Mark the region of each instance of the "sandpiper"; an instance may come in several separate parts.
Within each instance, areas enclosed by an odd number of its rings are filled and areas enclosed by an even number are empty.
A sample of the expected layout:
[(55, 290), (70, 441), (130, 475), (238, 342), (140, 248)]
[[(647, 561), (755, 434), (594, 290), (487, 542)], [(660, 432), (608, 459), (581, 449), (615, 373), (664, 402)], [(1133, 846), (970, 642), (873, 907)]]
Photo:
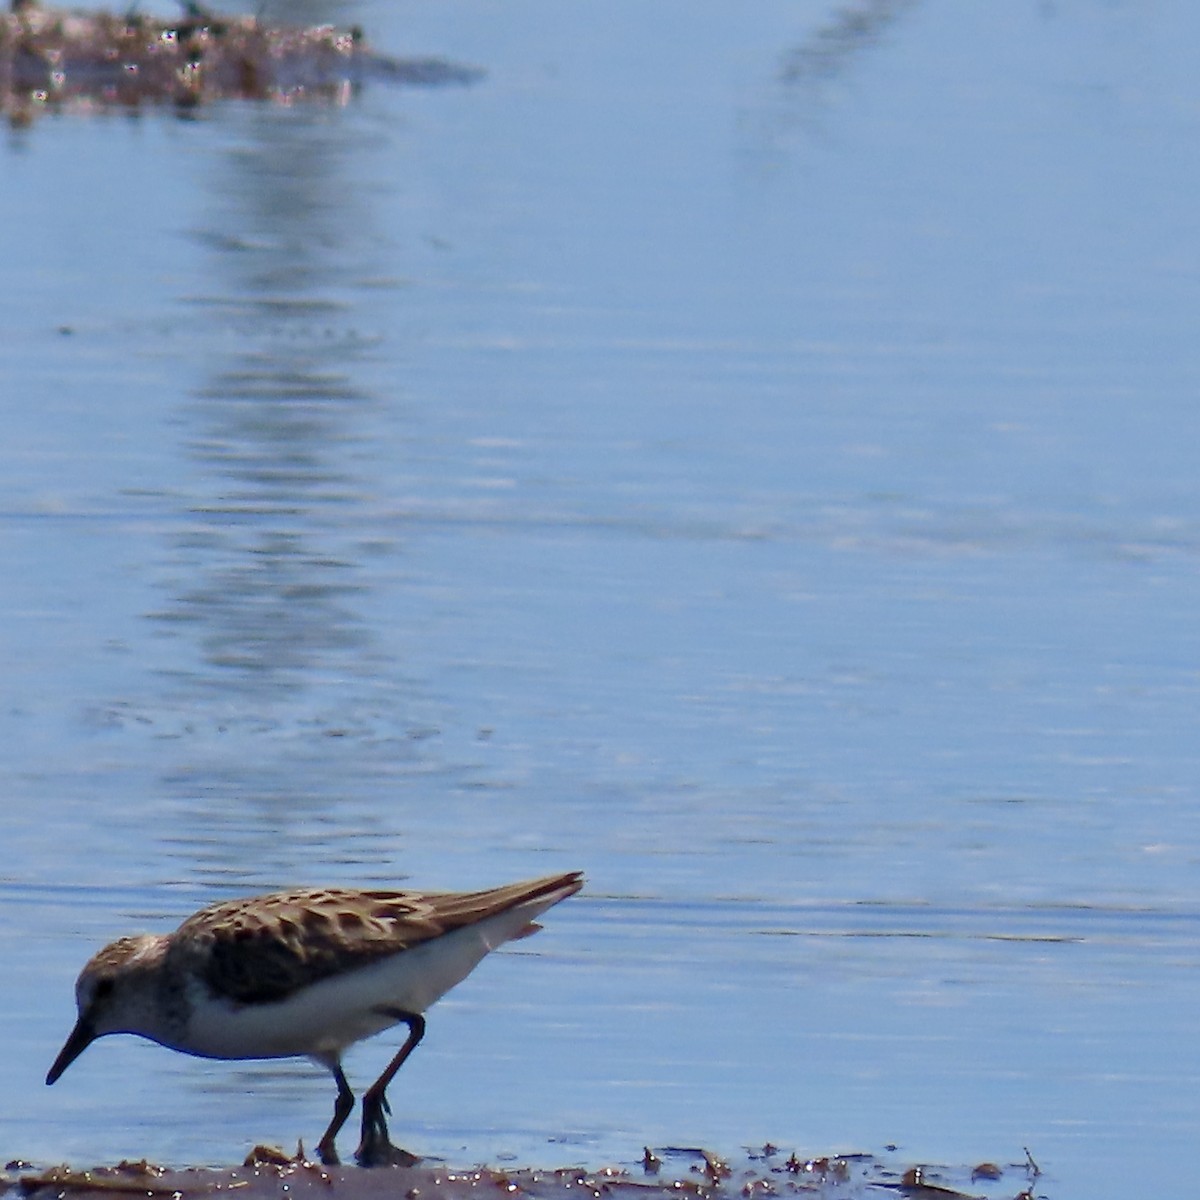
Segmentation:
[(103, 949), (85, 965), (76, 983), (77, 1022), (46, 1078), (51, 1085), (96, 1038), (113, 1033), (136, 1034), (190, 1055), (226, 1060), (307, 1056), (330, 1070), (338, 1088), (333, 1117), (316, 1147), (323, 1164), (337, 1165), (336, 1137), (353, 1108), (355, 1100), (340, 1063), (348, 1046), (400, 1023), (408, 1027), (408, 1038), (385, 1070), (362, 1096), (362, 1137), (355, 1157), (362, 1166), (415, 1161), (389, 1142), (385, 1089), (425, 1033), (424, 1011), (471, 972), (491, 949), (539, 930), (534, 918), (582, 888), (582, 873), (572, 872), (476, 892), (450, 893), (334, 888), (286, 891), (216, 904), (191, 915), (173, 934), (124, 936)]

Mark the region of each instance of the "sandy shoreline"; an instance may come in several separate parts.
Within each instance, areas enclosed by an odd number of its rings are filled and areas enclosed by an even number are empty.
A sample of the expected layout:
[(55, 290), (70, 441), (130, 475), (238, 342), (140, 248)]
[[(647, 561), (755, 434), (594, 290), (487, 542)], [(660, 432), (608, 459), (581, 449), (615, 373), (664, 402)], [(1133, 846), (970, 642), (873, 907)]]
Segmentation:
[(921, 1166), (869, 1153), (804, 1158), (769, 1145), (726, 1158), (705, 1150), (675, 1148), (646, 1152), (641, 1163), (590, 1170), (570, 1166), (554, 1169), (477, 1167), (457, 1168), (427, 1161), (411, 1166), (366, 1170), (352, 1166), (324, 1167), (299, 1153), (293, 1157), (273, 1148), (259, 1147), (242, 1166), (229, 1168), (165, 1168), (142, 1161), (83, 1169), (61, 1166), (43, 1169), (18, 1160), (9, 1162), (2, 1177), (3, 1195), (78, 1200), (140, 1196), (180, 1200), (233, 1193), (240, 1200), (283, 1200), (336, 1196), (337, 1200), (465, 1200), (476, 1197), (529, 1197), (538, 1200), (572, 1200), (576, 1197), (648, 1200), (670, 1197), (739, 1198), (836, 1195), (840, 1198), (895, 1195), (929, 1198), (977, 1197), (981, 1200), (1013, 1200), (1032, 1196), (1039, 1171), (1032, 1160), (998, 1165), (988, 1162), (958, 1168)]

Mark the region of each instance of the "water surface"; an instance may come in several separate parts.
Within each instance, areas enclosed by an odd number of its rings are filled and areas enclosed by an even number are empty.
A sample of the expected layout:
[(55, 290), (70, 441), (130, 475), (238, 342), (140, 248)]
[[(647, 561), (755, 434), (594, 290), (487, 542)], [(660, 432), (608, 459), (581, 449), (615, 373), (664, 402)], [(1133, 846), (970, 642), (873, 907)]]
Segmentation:
[[(165, 929), (207, 900), (290, 883), (361, 882), (460, 888), (582, 867), (590, 887), (442, 1003), (393, 1096), (397, 1136), (434, 1156), (543, 1164), (639, 1158), (643, 1144), (794, 1145), (803, 1155), (895, 1144), (915, 1161), (1039, 1160), (1053, 1197), (1123, 1195), (1113, 1156), (1136, 1156), (1140, 1192), (1177, 1191), (1198, 1132), (1197, 909), (1197, 343), (1196, 14), (1186, 5), (911, 2), (810, 5), (455, 3), (394, 7), (372, 2), (323, 12), (362, 23), (383, 48), (483, 66), (487, 77), (468, 89), (368, 88), (347, 107), (225, 105), (183, 122), (167, 112), (39, 120), (0, 148), (0, 363), (8, 398), (0, 477), (0, 689), (6, 1045), (5, 1154), (44, 1161), (233, 1162), (255, 1142), (319, 1137), (333, 1099), (327, 1076), (303, 1064), (202, 1064), (126, 1038), (99, 1043), (50, 1091), (41, 1080), (72, 1020), (71, 981), (98, 944), (134, 927)], [(350, 1055), (350, 1076), (365, 1082), (390, 1052), (377, 1042)]]

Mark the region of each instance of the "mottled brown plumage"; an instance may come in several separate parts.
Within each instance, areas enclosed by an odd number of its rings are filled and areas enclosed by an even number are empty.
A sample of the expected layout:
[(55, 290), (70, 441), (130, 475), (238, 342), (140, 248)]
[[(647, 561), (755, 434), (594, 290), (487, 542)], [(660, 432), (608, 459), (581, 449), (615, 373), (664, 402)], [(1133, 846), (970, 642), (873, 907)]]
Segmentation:
[[(562, 887), (568, 876), (559, 877), (470, 893), (434, 893), (336, 888), (294, 890), (215, 904), (189, 917), (171, 937), (166, 957), (169, 970), (194, 970), (214, 993), (244, 1005), (276, 1002), (305, 986), (396, 953), (509, 908), (515, 903), (537, 898), (539, 883), (548, 891)], [(518, 937), (537, 931), (532, 923)]]

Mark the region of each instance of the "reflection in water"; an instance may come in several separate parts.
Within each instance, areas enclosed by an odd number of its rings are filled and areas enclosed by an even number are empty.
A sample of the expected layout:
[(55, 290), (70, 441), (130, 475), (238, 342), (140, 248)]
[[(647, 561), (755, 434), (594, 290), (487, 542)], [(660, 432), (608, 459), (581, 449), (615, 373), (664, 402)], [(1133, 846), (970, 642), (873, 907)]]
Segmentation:
[(780, 77), (787, 84), (812, 83), (829, 80), (841, 73), (847, 61), (878, 42), (890, 26), (916, 5), (917, 0), (861, 0), (836, 11), (831, 19), (817, 29), (808, 40), (787, 55)]
[[(337, 876), (338, 864), (360, 880), (364, 865), (381, 880), (397, 880), (400, 832), (414, 819), (379, 783), (427, 767), (424, 750), (445, 724), (392, 645), (400, 622), (392, 604), (386, 631), (378, 623), (386, 603), (373, 595), (396, 543), (378, 518), (379, 499), (397, 465), (388, 453), (394, 397), (376, 391), (377, 338), (361, 325), (386, 280), (374, 217), (375, 192), (362, 179), (388, 143), (351, 108), (246, 105), (222, 108), (205, 147), (212, 160), (198, 176), (200, 219), (191, 231), (204, 283), (185, 297), (195, 367), (179, 410), (181, 478), (173, 492), (165, 602), (150, 616), (161, 637), (157, 676), (166, 682), (151, 722), (167, 750), (157, 775), (173, 806), (168, 852), (175, 877), (238, 890)], [(290, 5), (285, 19), (299, 24), (346, 23), (348, 5), (312, 2)], [(409, 84), (466, 82), (463, 72), (405, 77)]]
[(353, 178), (358, 144), (336, 110), (249, 108), (210, 176), (208, 217), (197, 239), (208, 252), (208, 294), (190, 299), (205, 371), (181, 409), (185, 477), (179, 486), (180, 530), (172, 535), (170, 600), (154, 618), (169, 635), (164, 672), (175, 695), (164, 704), (180, 712), (179, 753), (161, 763), (161, 785), (174, 806), (168, 854), (183, 877), (232, 892), (336, 874), (336, 864), (370, 864), (383, 877), (395, 877), (397, 846), (388, 815), (362, 794), (372, 753), (385, 771), (412, 759), (408, 705), (397, 699), (395, 674), (364, 614), (368, 557), (387, 545), (367, 516), (377, 452), (372, 443), (383, 404), (361, 377), (372, 340), (356, 331), (358, 283), (377, 263), (378, 248)]
[(762, 99), (762, 108), (748, 120), (747, 128), (753, 130), (755, 140), (746, 148), (752, 157), (773, 168), (793, 158), (786, 146), (797, 132), (806, 140), (821, 137), (823, 122), (837, 96), (836, 86), (869, 51), (880, 46), (905, 16), (915, 11), (920, 0), (854, 0), (831, 11), (823, 22), (810, 29), (801, 42), (783, 53), (774, 81)]
[[(346, 468), (344, 449), (355, 441), (355, 415), (370, 399), (351, 382), (344, 368), (345, 348), (310, 347), (301, 340), (276, 340), (239, 356), (216, 373), (192, 406), (196, 424), (189, 449), (194, 462), (203, 468), (216, 494), (195, 504), (191, 514), (200, 524), (182, 538), (180, 550), (202, 566), (197, 581), (178, 595), (179, 616), (199, 624), (204, 663), (221, 675), (222, 686), (296, 684), (325, 658), (359, 648), (365, 636), (351, 602), (361, 586), (346, 550), (320, 534), (337, 520), (337, 513), (358, 500), (357, 482)], [(313, 305), (290, 305), (283, 325), (311, 321)], [(262, 304), (244, 309), (251, 324), (262, 315)]]
[(204, 235), (227, 291), (197, 303), (219, 346), (229, 348), (194, 394), (187, 410), (187, 455), (196, 471), (186, 531), (177, 542), (178, 561), (186, 570), (167, 618), (192, 627), (201, 653), (196, 679), (219, 689), (270, 692), (303, 687), (313, 671), (345, 663), (368, 639), (353, 602), (361, 586), (345, 515), (362, 501), (363, 484), (356, 476), (353, 448), (364, 440), (359, 423), (374, 400), (351, 376), (363, 343), (338, 328), (351, 310), (339, 294), (354, 263), (353, 243), (363, 221), (344, 182), (345, 146), (335, 120), (266, 112), (253, 116), (249, 144), (229, 152), (216, 194), (211, 233)]

